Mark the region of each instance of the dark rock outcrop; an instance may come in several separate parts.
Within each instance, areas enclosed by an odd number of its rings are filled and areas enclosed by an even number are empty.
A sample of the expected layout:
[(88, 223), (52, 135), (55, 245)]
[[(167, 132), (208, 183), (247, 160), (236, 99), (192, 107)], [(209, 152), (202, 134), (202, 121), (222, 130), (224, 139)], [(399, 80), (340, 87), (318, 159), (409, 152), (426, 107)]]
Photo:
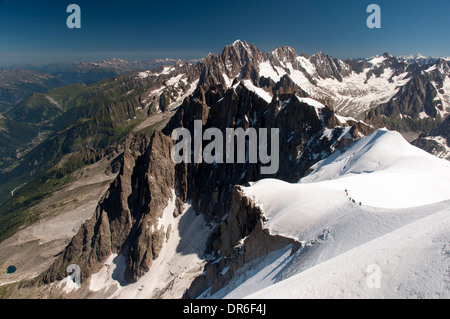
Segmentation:
[(235, 186), (232, 191), (232, 204), (227, 217), (221, 224), (219, 233), (212, 245), (213, 247), (214, 259), (206, 264), (204, 273), (195, 279), (192, 283), (189, 289), (185, 292), (184, 297), (188, 299), (196, 298), (205, 291), (210, 288), (209, 295), (213, 294), (225, 286), (232, 279), (234, 274), (246, 264), (260, 257), (264, 257), (271, 252), (281, 249), (292, 244), (291, 253), (294, 253), (297, 249), (301, 247), (301, 244), (293, 239), (277, 235), (271, 235), (269, 231), (264, 227), (264, 217), (260, 208), (255, 205), (252, 200), (245, 196), (239, 186)]
[(411, 144), (424, 150), (431, 154), (445, 159), (450, 160), (450, 152), (447, 150), (450, 146), (450, 116), (445, 119), (441, 125), (430, 134), (421, 134), (418, 138), (411, 142)]
[(127, 255), (126, 280), (133, 281), (150, 269), (151, 261), (157, 257), (165, 235), (161, 230), (156, 229), (157, 222), (172, 195), (172, 190), (174, 186), (174, 167), (170, 157), (172, 142), (169, 138), (161, 133), (156, 132), (151, 139), (142, 134), (127, 140), (119, 174), (99, 203), (94, 216), (84, 223), (64, 251), (42, 277), (44, 284), (60, 280), (67, 276), (66, 271), (67, 265), (76, 264), (81, 268), (82, 280), (88, 279), (89, 275), (98, 270), (111, 253), (119, 253)]

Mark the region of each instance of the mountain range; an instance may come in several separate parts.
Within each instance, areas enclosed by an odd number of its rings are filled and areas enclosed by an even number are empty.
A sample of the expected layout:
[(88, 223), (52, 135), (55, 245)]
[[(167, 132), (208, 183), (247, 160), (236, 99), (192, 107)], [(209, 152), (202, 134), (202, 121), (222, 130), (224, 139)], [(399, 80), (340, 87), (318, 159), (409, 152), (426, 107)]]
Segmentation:
[[(394, 278), (397, 273), (386, 265), (393, 255), (408, 258), (408, 266), (401, 272), (396, 287), (389, 285), (377, 291), (379, 296), (448, 296), (449, 289), (436, 284), (448, 275), (446, 236), (448, 232), (448, 191), (449, 158), (450, 66), (448, 59), (397, 58), (386, 53), (369, 59), (339, 60), (320, 52), (313, 55), (298, 54), (292, 47), (279, 47), (271, 52), (262, 52), (254, 45), (238, 40), (217, 55), (211, 54), (198, 61), (161, 61), (141, 70), (128, 70), (124, 61), (116, 61), (122, 72), (93, 83), (81, 83), (36, 91), (2, 114), (0, 123), (2, 162), (0, 198), (3, 203), (0, 219), (0, 265), (15, 263), (18, 272), (8, 275), (0, 273), (5, 296), (51, 297), (65, 295), (76, 298), (129, 297), (156, 298), (193, 298), (317, 296), (368, 296), (372, 292), (361, 286), (360, 268), (375, 264), (386, 268), (386, 280)], [(194, 120), (201, 120), (204, 128), (280, 128), (280, 168), (275, 175), (261, 175), (259, 163), (174, 164), (170, 156), (174, 141), (169, 137), (175, 128), (184, 128), (194, 134)], [(300, 291), (292, 288), (300, 283), (306, 286), (308, 273), (321, 278), (330, 268), (353, 262), (352, 272), (336, 280), (336, 286), (349, 288), (343, 292), (330, 290), (319, 280)], [(397, 232), (402, 242), (384, 254), (366, 256), (364, 250), (387, 247)], [(82, 287), (75, 287), (65, 271), (70, 264), (77, 264), (81, 271)], [(406, 240), (413, 235), (417, 240), (434, 241), (435, 245), (414, 247)], [(437, 259), (436, 264), (423, 261), (419, 250)], [(421, 279), (410, 285), (406, 281), (415, 270)], [(435, 271), (428, 285), (423, 284), (434, 265)], [(417, 231), (423, 227), (437, 232)]]

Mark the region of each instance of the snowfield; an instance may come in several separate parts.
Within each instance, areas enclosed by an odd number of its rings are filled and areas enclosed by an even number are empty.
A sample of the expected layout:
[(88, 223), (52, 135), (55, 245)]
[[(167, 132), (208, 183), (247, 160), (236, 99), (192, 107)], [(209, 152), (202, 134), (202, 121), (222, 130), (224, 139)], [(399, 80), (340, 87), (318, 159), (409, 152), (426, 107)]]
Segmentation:
[(450, 298), (450, 163), (435, 157), (411, 145), (398, 133), (385, 130), (378, 130), (370, 135), (362, 138), (344, 153), (337, 153), (314, 166), (314, 171), (296, 184), (270, 179), (260, 181), (244, 189), (245, 193), (261, 207), (267, 219), (265, 226), (271, 233), (294, 238), (302, 243), (302, 248), (291, 255), (288, 247), (252, 262), (237, 272), (229, 284), (209, 298)]
[[(450, 236), (450, 209), (446, 208), (409, 224), (336, 256), (274, 285), (268, 287), (246, 297), (251, 298), (419, 298), (449, 298)], [(377, 271), (379, 279), (376, 279)]]
[[(355, 117), (376, 106), (388, 102), (401, 88), (411, 80), (407, 72), (395, 75), (395, 69), (391, 68), (386, 68), (382, 73), (377, 76), (369, 73), (380, 67), (387, 58), (380, 56), (375, 57), (368, 62), (372, 65), (359, 73), (353, 71), (347, 76), (340, 80), (333, 77), (323, 78), (318, 75), (318, 71), (314, 65), (306, 58), (298, 55), (297, 60), (303, 70), (299, 70), (293, 67), (292, 63), (281, 60), (279, 61), (281, 66), (274, 66), (268, 61), (262, 61), (259, 65), (260, 76), (269, 78), (276, 82), (280, 81), (282, 76), (287, 75), (300, 87), (313, 98), (320, 100), (324, 100), (333, 101), (333, 107), (338, 114), (345, 115), (350, 115)], [(339, 61), (341, 67), (345, 69), (350, 67), (342, 61)], [(443, 102), (448, 101), (447, 96), (439, 96)], [(310, 79), (314, 79), (316, 83), (312, 83)], [(444, 92), (448, 92), (445, 85)], [(276, 56), (276, 51), (272, 52)]]

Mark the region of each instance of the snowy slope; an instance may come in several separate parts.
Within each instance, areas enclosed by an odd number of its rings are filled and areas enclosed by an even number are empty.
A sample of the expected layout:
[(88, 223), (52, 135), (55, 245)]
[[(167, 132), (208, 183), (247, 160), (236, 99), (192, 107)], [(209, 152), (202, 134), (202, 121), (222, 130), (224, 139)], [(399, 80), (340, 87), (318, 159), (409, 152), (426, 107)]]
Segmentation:
[[(321, 100), (327, 100), (336, 111), (344, 115), (349, 115), (356, 116), (374, 107), (390, 100), (405, 84), (411, 80), (407, 72), (396, 74), (396, 69), (392, 67), (387, 67), (382, 70), (381, 74), (376, 75), (371, 73), (379, 68), (386, 59), (384, 56), (376, 57), (369, 61), (369, 66), (360, 72), (350, 71), (351, 67), (343, 61), (338, 60), (339, 66), (350, 73), (341, 79), (333, 77), (321, 77), (318, 73), (321, 66), (311, 63), (311, 61), (303, 56), (297, 56), (296, 61), (299, 65), (299, 67), (294, 66), (290, 61), (279, 60), (280, 66), (273, 65), (268, 61), (262, 61), (259, 65), (260, 75), (278, 82), (282, 76), (288, 74), (293, 81), (313, 98)], [(271, 54), (276, 57), (276, 50)]]
[(291, 184), (271, 179), (260, 181), (243, 190), (262, 208), (267, 219), (265, 226), (271, 233), (297, 239), (304, 245), (292, 256), (288, 247), (251, 263), (238, 272), (228, 286), (217, 292), (212, 298), (315, 298), (371, 298), (421, 298), (450, 297), (450, 164), (412, 146), (397, 133), (384, 130), (379, 130), (361, 139), (343, 154), (337, 154), (317, 164), (314, 171), (297, 184)]
[[(248, 296), (250, 298), (316, 298), (450, 298), (450, 292), (450, 259), (450, 209), (447, 208), (418, 220), (339, 255), (276, 284)], [(379, 278), (374, 277), (379, 270)]]
[[(205, 244), (211, 230), (206, 224), (202, 215), (198, 215), (189, 205), (185, 205), (182, 216), (176, 218), (172, 215), (175, 208), (175, 194), (173, 190), (173, 196), (164, 211), (163, 216), (159, 221), (158, 229), (164, 229), (168, 237), (158, 257), (152, 265), (152, 269), (135, 283), (128, 284), (124, 281), (125, 257), (121, 255), (111, 254), (110, 258), (106, 261), (102, 269), (91, 277), (89, 285), (90, 294), (96, 298), (131, 299), (166, 298), (182, 298), (183, 294), (194, 278), (202, 273), (205, 260), (203, 254)], [(70, 285), (66, 290), (72, 289)]]

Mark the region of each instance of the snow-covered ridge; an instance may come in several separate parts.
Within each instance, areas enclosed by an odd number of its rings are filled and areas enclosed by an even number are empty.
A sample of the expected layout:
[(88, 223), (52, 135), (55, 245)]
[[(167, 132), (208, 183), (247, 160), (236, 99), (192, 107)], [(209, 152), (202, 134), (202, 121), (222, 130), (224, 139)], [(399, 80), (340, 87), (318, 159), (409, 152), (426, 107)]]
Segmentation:
[[(262, 180), (244, 188), (244, 192), (262, 209), (266, 219), (265, 226), (271, 233), (294, 238), (304, 244), (296, 254), (289, 254), (289, 247), (273, 253), (258, 260), (240, 270), (226, 287), (216, 293), (212, 298), (404, 298), (449, 298), (450, 266), (448, 243), (450, 239), (450, 164), (412, 146), (398, 133), (382, 129), (360, 139), (345, 152), (335, 154), (314, 166), (315, 170), (296, 185), (273, 179)], [(378, 271), (381, 276), (376, 284), (370, 279), (374, 271)]]
[[(266, 276), (266, 287), (243, 296), (251, 299), (266, 298), (281, 299), (300, 298), (397, 298), (418, 299), (428, 298), (437, 299), (448, 299), (450, 295), (448, 284), (450, 278), (448, 271), (450, 264), (448, 257), (450, 250), (448, 246), (450, 239), (450, 201), (445, 208), (430, 207), (430, 213), (424, 217), (413, 217), (408, 220), (404, 221), (405, 225), (333, 257), (283, 280), (274, 283), (276, 276), (272, 275), (272, 285)], [(284, 257), (272, 263), (285, 264), (289, 262), (293, 265), (299, 261), (294, 257)], [(314, 252), (307, 257), (315, 257)], [(350, 240), (351, 236), (346, 236), (346, 240)], [(283, 273), (279, 273), (278, 278), (282, 277)], [(260, 281), (259, 285), (264, 286)]]
[[(283, 230), (277, 228), (272, 215), (276, 215), (278, 220), (283, 215), (279, 212), (286, 213), (285, 217), (291, 216), (294, 220), (309, 216), (318, 216), (334, 210), (337, 206), (346, 204), (351, 196), (357, 204), (386, 209), (398, 209), (426, 205), (450, 199), (450, 162), (439, 159), (411, 145), (397, 132), (384, 130), (378, 130), (368, 136), (362, 138), (358, 141), (348, 150), (342, 154), (338, 152), (313, 166), (313, 172), (309, 175), (300, 180), (298, 184), (291, 184), (276, 180), (261, 180), (245, 190), (246, 194), (255, 199), (256, 203), (263, 208), (269, 220), (267, 225), (270, 229), (272, 225), (277, 232)], [(288, 232), (282, 234), (299, 238), (299, 234)], [(297, 211), (304, 211), (306, 215), (298, 216)], [(302, 229), (301, 225), (295, 229)], [(344, 194), (346, 190), (349, 195)]]
[(425, 56), (419, 53), (418, 54), (404, 55), (399, 56), (396, 58), (400, 61), (401, 61), (405, 62), (409, 64), (414, 64), (425, 65), (434, 63), (440, 59), (448, 60), (449, 59), (444, 57), (430, 56)]
[[(272, 101), (272, 97), (269, 93), (265, 91), (261, 88), (254, 86), (252, 82), (249, 80), (243, 80), (242, 82), (245, 87), (249, 90), (253, 92), (263, 99), (268, 103), (269, 103)], [(238, 84), (236, 86), (240, 84), (238, 82)]]

